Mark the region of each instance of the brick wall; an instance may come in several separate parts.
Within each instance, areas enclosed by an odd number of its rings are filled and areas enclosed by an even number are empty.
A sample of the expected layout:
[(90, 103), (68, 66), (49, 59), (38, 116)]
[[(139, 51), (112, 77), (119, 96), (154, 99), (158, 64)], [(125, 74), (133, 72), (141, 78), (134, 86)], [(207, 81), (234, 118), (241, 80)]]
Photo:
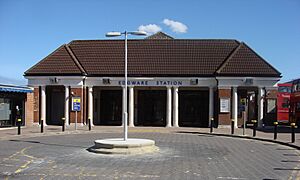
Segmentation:
[(33, 121), (34, 123), (38, 123), (39, 121), (39, 88), (34, 88), (33, 95)]
[[(83, 108), (83, 99), (82, 95), (83, 93), (82, 88), (72, 88), (71, 87), (70, 92), (73, 92), (74, 94), (74, 96), (78, 96), (81, 97), (81, 111), (77, 112), (77, 122), (79, 123), (83, 123), (83, 112), (82, 114)], [(71, 102), (72, 100), (70, 99), (70, 123), (75, 123), (75, 112), (71, 111), (72, 106), (72, 102)]]
[(25, 125), (27, 126), (31, 126), (33, 124), (34, 114), (33, 107), (34, 109), (34, 93), (27, 93), (27, 97), (25, 101)]
[[(230, 111), (229, 113), (220, 113), (220, 108), (216, 109), (216, 110), (218, 113), (218, 124), (221, 125), (230, 125), (231, 123), (231, 115)], [(231, 89), (219, 89), (218, 92), (218, 103), (220, 103), (220, 98), (230, 98), (231, 100)], [(230, 107), (229, 107), (230, 109), (232, 108)]]

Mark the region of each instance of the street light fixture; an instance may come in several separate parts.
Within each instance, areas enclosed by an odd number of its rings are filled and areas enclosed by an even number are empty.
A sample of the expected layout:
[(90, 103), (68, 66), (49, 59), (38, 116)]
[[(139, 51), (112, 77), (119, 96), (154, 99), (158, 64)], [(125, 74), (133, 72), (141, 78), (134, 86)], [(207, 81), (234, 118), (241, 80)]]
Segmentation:
[(126, 32), (110, 32), (106, 33), (106, 37), (115, 37), (123, 35), (125, 35), (125, 92), (123, 98), (124, 105), (123, 106), (124, 110), (123, 108), (124, 115), (123, 113), (123, 118), (124, 136), (124, 141), (127, 141), (128, 135), (128, 131), (127, 122), (128, 118), (127, 107), (128, 103), (127, 105), (127, 37), (129, 34), (132, 35), (143, 36), (147, 35), (147, 33), (143, 31), (133, 31), (129, 32), (125, 31)]

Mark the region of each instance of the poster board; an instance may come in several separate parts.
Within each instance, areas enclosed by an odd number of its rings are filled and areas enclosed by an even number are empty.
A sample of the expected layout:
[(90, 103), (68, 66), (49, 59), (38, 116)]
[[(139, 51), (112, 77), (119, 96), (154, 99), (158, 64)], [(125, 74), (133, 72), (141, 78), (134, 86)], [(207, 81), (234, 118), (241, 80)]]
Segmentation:
[(220, 98), (220, 113), (229, 113), (230, 111), (230, 98)]

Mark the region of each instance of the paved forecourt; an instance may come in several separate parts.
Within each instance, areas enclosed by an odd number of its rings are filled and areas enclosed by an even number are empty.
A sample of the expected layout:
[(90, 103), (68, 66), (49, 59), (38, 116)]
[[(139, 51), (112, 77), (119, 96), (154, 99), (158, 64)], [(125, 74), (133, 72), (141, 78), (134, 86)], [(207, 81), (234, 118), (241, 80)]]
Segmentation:
[(290, 179), (294, 179), (300, 176), (300, 155), (299, 151), (289, 147), (271, 143), (252, 140), (247, 140), (234, 138), (200, 134), (178, 133), (129, 133), (130, 137), (135, 138), (142, 138), (153, 139), (161, 151), (144, 155), (123, 156), (125, 155), (104, 155), (88, 152), (87, 149), (94, 145), (94, 140), (105, 138), (116, 138), (122, 136), (122, 133), (87, 133), (85, 134), (77, 134), (46, 136), (42, 136), (23, 138), (12, 138), (0, 141), (0, 179), (80, 179), (188, 179)]

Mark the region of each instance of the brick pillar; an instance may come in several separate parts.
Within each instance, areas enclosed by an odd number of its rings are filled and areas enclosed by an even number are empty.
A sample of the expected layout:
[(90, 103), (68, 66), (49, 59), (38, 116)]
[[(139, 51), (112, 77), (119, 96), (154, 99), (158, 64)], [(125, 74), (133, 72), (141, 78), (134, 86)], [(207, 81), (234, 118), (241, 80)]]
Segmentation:
[(28, 126), (32, 126), (32, 125), (34, 121), (34, 93), (27, 93), (27, 97), (25, 103), (25, 125)]
[(40, 117), (40, 111), (39, 113), (40, 106), (39, 101), (40, 103), (39, 91), (39, 87), (35, 88), (34, 87), (33, 96), (33, 122), (35, 123), (39, 123)]
[[(82, 91), (83, 89), (81, 87), (77, 88), (78, 87), (74, 88), (71, 87), (70, 92), (73, 92), (73, 96), (80, 97), (81, 99), (81, 111), (77, 112), (77, 123), (83, 123), (83, 99), (82, 95), (83, 95)], [(72, 100), (70, 97), (70, 123), (75, 123), (75, 112), (73, 111), (71, 111), (72, 105)]]
[[(231, 125), (231, 116), (230, 112), (226, 113), (220, 113), (220, 106), (219, 104), (218, 115), (218, 124), (222, 126), (223, 125), (227, 126)], [(219, 96), (218, 101), (219, 101), (218, 103), (220, 104), (220, 99), (223, 98), (229, 98), (231, 102), (231, 89), (218, 89), (218, 98)], [(229, 105), (229, 111), (231, 108), (230, 103)]]

